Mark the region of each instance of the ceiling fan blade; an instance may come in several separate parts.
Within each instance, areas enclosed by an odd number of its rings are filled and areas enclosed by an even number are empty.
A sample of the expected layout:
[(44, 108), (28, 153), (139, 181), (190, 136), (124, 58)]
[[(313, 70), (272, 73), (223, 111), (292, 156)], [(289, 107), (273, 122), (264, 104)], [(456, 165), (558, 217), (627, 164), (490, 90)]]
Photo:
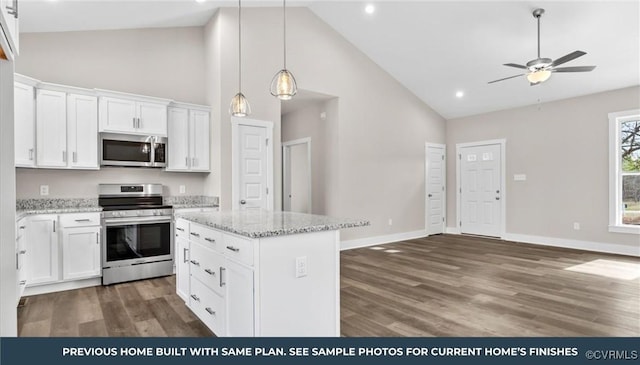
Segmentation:
[(527, 69), (527, 67), (526, 66), (512, 63), (507, 63), (502, 65), (512, 67), (523, 69)]
[(550, 65), (551, 67), (566, 63), (567, 62), (582, 56), (586, 54), (586, 52), (580, 51), (578, 50), (557, 59), (553, 61)]
[(591, 71), (597, 67), (595, 66), (576, 66), (574, 67), (567, 67), (555, 68), (550, 71), (554, 72), (587, 72)]
[(489, 84), (493, 83), (510, 79), (525, 75), (526, 74), (518, 74), (520, 75), (516, 75), (500, 79), (491, 81), (487, 83)]

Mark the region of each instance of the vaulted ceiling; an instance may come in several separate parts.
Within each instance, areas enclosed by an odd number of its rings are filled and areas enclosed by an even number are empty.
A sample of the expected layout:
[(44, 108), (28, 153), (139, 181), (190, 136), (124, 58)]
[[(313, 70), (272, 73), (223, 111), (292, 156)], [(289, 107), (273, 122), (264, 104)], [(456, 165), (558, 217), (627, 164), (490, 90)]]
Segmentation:
[[(447, 119), (640, 85), (640, 1), (488, 1), (301, 1), (289, 0), (290, 6), (306, 6), (425, 102)], [(237, 1), (151, 0), (133, 1), (111, 0), (90, 1), (82, 0), (30, 0), (21, 2), (21, 32), (38, 32), (188, 26), (204, 25), (219, 6), (236, 6)], [(504, 62), (524, 64), (536, 57), (536, 22), (530, 13), (539, 6), (547, 10), (541, 21), (541, 56), (554, 59), (576, 50), (586, 51), (586, 55), (566, 64), (567, 66), (598, 65), (591, 73), (556, 73), (545, 83), (531, 87), (524, 77), (487, 85), (492, 80), (519, 74), (522, 70), (503, 66)], [(281, 6), (281, 1), (244, 1), (245, 6)], [(376, 8), (372, 15), (364, 11), (369, 3)], [(463, 97), (456, 97), (457, 92), (463, 92)]]

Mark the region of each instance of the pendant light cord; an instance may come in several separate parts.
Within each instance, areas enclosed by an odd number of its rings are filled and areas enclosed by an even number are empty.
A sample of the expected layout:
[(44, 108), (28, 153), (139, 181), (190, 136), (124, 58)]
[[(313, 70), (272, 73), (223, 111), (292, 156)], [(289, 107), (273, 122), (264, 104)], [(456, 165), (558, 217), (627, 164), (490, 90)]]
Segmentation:
[(241, 62), (242, 58), (241, 34), (241, 0), (238, 0), (238, 24), (239, 52), (238, 51), (239, 57), (239, 85), (238, 89), (240, 94), (241, 92), (242, 78), (242, 66)]
[(538, 15), (537, 18), (537, 32), (538, 42), (537, 57), (539, 60), (540, 56), (540, 21), (541, 15)]
[(287, 67), (286, 65), (287, 63), (287, 54), (286, 25), (286, 0), (283, 0), (283, 34), (284, 54), (284, 69), (288, 68)]

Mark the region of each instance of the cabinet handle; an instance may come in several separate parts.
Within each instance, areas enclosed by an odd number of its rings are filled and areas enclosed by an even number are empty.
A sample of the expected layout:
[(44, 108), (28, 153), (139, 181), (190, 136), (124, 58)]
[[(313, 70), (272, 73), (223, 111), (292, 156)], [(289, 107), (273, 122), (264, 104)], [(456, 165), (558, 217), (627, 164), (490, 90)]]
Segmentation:
[(240, 249), (232, 246), (226, 246), (227, 249), (232, 251), (235, 252), (239, 252)]
[(199, 301), (200, 301), (200, 298), (198, 297), (194, 294), (191, 295), (191, 296), (194, 300)]
[(98, 232), (96, 232), (96, 244), (99, 245), (100, 241), (100, 233)]
[(138, 128), (142, 128), (141, 125), (141, 119), (139, 118), (137, 118), (138, 124)]
[(66, 151), (62, 151), (63, 157), (63, 162), (67, 162), (67, 155)]
[(180, 231), (184, 232), (184, 229), (179, 227), (176, 227), (177, 230)]
[(204, 271), (208, 274), (214, 276), (215, 276), (215, 272), (213, 272), (213, 271), (209, 269), (205, 269)]
[(133, 122), (133, 127), (135, 130), (136, 126), (136, 118), (134, 118), (136, 117), (132, 118)]
[(194, 232), (190, 232), (190, 235), (197, 237), (201, 237), (200, 236), (199, 234)]
[(197, 266), (200, 266), (199, 262), (194, 260), (190, 260), (191, 263)]
[(88, 219), (75, 219), (75, 222), (89, 222), (92, 220)]
[(187, 157), (185, 157), (185, 166), (188, 167), (189, 167), (189, 158)]
[(25, 285), (26, 284), (26, 280), (21, 280), (20, 283), (20, 285)]
[(187, 253), (189, 249), (187, 248), (183, 248), (183, 263), (187, 263), (188, 261), (187, 257)]
[(192, 158), (192, 166), (195, 166), (193, 167), (197, 166), (196, 162), (196, 158)]
[(75, 152), (72, 152), (73, 160), (74, 163), (77, 163), (77, 152), (73, 151)]
[(27, 250), (21, 250), (20, 252), (19, 250), (19, 254), (26, 254)]
[(215, 313), (217, 313), (210, 308), (208, 307), (204, 309), (211, 315), (215, 315)]
[(13, 6), (6, 6), (7, 12), (8, 14), (13, 15), (17, 20), (18, 16), (18, 0), (14, 0), (13, 2)]
[(31, 148), (29, 150), (29, 160), (33, 160), (34, 158), (34, 150), (35, 149)]
[(26, 226), (19, 226), (19, 230), (22, 230), (26, 228)]
[(53, 232), (56, 232), (56, 222), (54, 219), (53, 224)]
[(221, 287), (226, 285), (225, 281), (224, 283), (223, 281), (223, 277), (222, 273), (227, 269), (223, 267), (220, 267), (219, 285)]
[(209, 243), (214, 243), (217, 241), (214, 239), (206, 237), (205, 240), (206, 241), (211, 242)]

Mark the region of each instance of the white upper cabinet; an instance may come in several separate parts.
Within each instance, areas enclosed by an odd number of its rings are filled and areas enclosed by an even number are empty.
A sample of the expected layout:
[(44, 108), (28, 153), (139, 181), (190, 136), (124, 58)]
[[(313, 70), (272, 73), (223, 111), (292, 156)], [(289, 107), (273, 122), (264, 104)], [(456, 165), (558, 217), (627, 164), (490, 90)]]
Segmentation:
[(188, 171), (190, 167), (189, 146), (189, 110), (182, 108), (178, 108), (170, 107), (168, 113), (168, 161), (167, 170), (178, 171)]
[(210, 169), (210, 138), (209, 134), (210, 128), (209, 108), (191, 104), (175, 103), (169, 108), (168, 133), (168, 141), (169, 145), (168, 150), (169, 156), (167, 170), (174, 171), (208, 172)]
[(19, 42), (18, 29), (19, 31), (18, 12), (18, 0), (0, 0), (0, 47), (7, 58), (13, 60), (15, 55), (18, 55)]
[(190, 110), (190, 130), (191, 134), (190, 143), (190, 153), (192, 160), (192, 170), (197, 171), (209, 171), (210, 167), (209, 159), (210, 150), (209, 129), (210, 123), (209, 112), (198, 110)]
[(167, 136), (167, 107), (170, 102), (170, 100), (127, 94), (119, 94), (114, 92), (104, 91), (98, 91), (100, 96), (99, 101), (99, 132), (124, 133), (142, 135)]
[(66, 124), (66, 94), (63, 92), (39, 89), (36, 91), (36, 129), (37, 151), (37, 161), (39, 167), (67, 167)]
[(14, 111), (15, 145), (15, 165), (18, 167), (34, 167), (36, 163), (35, 146), (35, 105), (34, 86), (16, 82), (14, 85)]
[(67, 123), (68, 161), (68, 166), (72, 168), (83, 169), (98, 169), (98, 134), (97, 97), (87, 95), (67, 94)]

